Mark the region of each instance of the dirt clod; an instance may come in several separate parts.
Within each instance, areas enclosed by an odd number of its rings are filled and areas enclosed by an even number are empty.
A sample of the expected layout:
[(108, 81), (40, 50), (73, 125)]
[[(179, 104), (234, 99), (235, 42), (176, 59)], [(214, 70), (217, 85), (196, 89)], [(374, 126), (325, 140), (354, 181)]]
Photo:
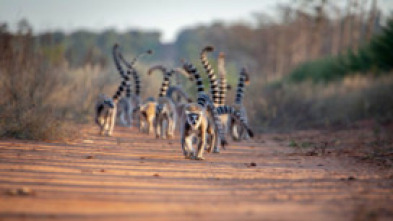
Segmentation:
[(16, 195), (23, 196), (31, 195), (35, 195), (35, 192), (31, 189), (28, 187), (20, 187), (22, 188), (10, 189), (7, 191), (5, 192), (9, 195), (16, 196)]

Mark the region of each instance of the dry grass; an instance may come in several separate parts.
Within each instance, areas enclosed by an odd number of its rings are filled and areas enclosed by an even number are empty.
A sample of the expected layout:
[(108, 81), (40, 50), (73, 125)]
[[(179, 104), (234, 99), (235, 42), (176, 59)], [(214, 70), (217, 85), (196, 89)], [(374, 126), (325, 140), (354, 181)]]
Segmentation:
[[(248, 108), (250, 120), (258, 127), (260, 131), (268, 131), (302, 129), (321, 127), (349, 126), (358, 120), (367, 119), (373, 119), (379, 124), (385, 124), (393, 121), (393, 75), (387, 75), (382, 77), (364, 76), (356, 76), (348, 77), (340, 81), (334, 82), (327, 84), (315, 84), (311, 82), (306, 82), (299, 84), (282, 84), (278, 85), (270, 84), (263, 87), (260, 85), (251, 85), (246, 92), (245, 104)], [(249, 99), (251, 93), (254, 99)]]
[[(48, 140), (56, 140), (69, 137), (73, 129), (72, 124), (92, 122), (95, 102), (100, 93), (104, 93), (110, 96), (116, 91), (120, 81), (120, 76), (113, 66), (107, 67), (97, 64), (87, 62), (80, 67), (71, 68), (65, 58), (64, 48), (60, 45), (42, 47), (35, 43), (30, 31), (22, 32), (15, 34), (10, 34), (5, 30), (0, 30), (1, 63), (0, 68), (0, 120), (0, 137), (11, 137), (21, 139)], [(142, 74), (142, 91), (143, 97), (156, 96), (163, 76), (159, 74), (149, 77)], [(143, 66), (140, 70), (144, 70), (148, 68)]]

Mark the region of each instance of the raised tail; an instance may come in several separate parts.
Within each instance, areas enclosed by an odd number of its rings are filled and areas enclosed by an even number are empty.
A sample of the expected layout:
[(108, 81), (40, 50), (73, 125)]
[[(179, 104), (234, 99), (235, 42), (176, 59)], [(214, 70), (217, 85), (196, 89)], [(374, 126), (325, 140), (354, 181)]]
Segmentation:
[(127, 76), (125, 72), (124, 71), (124, 70), (121, 65), (118, 56), (119, 58), (119, 54), (121, 55), (118, 51), (119, 46), (117, 45), (119, 44), (116, 44), (113, 46), (112, 53), (115, 65), (120, 75), (124, 78)]
[(156, 65), (152, 67), (148, 70), (148, 75), (152, 75), (150, 74), (155, 70), (161, 70), (164, 76), (162, 84), (159, 95), (159, 97), (163, 97), (166, 96), (166, 95), (169, 85), (170, 78), (173, 72), (173, 70), (169, 70), (164, 67), (165, 66), (160, 65)]
[(138, 59), (145, 55), (152, 54), (153, 54), (153, 51), (149, 49), (149, 50), (146, 51), (141, 53), (134, 58), (130, 63), (128, 63), (120, 52), (118, 52), (119, 59), (123, 62), (130, 71), (130, 72), (133, 76), (135, 89), (134, 90), (135, 95), (139, 96), (140, 94), (141, 88), (141, 84), (140, 77), (134, 66)]
[(119, 86), (117, 90), (113, 96), (112, 97), (113, 101), (116, 102), (117, 102), (120, 97), (122, 92), (127, 88), (127, 81), (125, 80), (123, 80)]
[(200, 75), (198, 71), (194, 65), (189, 62), (187, 62), (183, 60), (180, 61), (182, 61), (184, 70), (189, 73), (189, 75), (193, 76), (194, 80), (195, 78), (195, 84), (196, 82), (198, 96), (202, 94), (206, 94), (204, 92), (204, 87), (201, 76)]
[(249, 136), (253, 138), (254, 134), (252, 130), (249, 127), (247, 123), (247, 119), (244, 118), (239, 111), (238, 111), (233, 107), (227, 105), (223, 105), (216, 108), (218, 115), (227, 114), (228, 114), (239, 122), (247, 131)]
[(248, 84), (250, 80), (249, 81), (249, 76), (247, 71), (246, 68), (242, 68), (240, 72), (240, 73), (237, 90), (236, 94), (235, 103), (240, 105), (240, 103), (241, 105), (243, 100), (244, 94), (244, 86)]
[(213, 99), (214, 106), (219, 104), (219, 98), (218, 83), (213, 69), (209, 63), (207, 56), (207, 52), (211, 52), (215, 50), (214, 49), (212, 46), (206, 46), (202, 51), (200, 55), (200, 58), (203, 65), (210, 81), (211, 92)]
[(225, 59), (225, 55), (222, 51), (219, 55), (218, 60), (218, 65), (219, 83), (220, 83), (219, 88), (219, 105), (224, 105), (226, 100), (226, 96), (228, 87), (226, 78)]

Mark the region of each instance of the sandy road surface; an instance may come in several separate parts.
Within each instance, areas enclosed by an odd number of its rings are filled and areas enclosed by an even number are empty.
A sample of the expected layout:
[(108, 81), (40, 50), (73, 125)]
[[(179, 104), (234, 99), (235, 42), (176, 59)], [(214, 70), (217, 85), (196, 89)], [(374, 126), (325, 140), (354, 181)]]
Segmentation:
[(391, 174), (376, 169), (368, 165), (361, 165), (350, 159), (331, 156), (307, 156), (293, 153), (293, 149), (276, 141), (269, 135), (263, 135), (253, 141), (238, 143), (231, 142), (230, 146), (220, 154), (205, 154), (206, 161), (193, 161), (184, 159), (180, 151), (179, 140), (156, 140), (150, 136), (139, 134), (135, 129), (117, 128), (114, 137), (101, 137), (96, 135), (98, 128), (87, 126), (82, 128), (82, 138), (66, 144), (7, 140), (0, 141), (0, 220), (393, 220), (393, 187)]

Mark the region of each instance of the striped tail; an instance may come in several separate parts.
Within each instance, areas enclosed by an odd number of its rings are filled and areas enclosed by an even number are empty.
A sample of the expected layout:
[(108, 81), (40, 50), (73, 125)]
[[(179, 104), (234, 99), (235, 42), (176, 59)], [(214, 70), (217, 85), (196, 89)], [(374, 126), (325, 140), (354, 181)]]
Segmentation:
[(225, 55), (222, 51), (219, 55), (218, 60), (218, 66), (219, 82), (220, 84), (219, 89), (219, 105), (224, 105), (226, 100), (227, 88), (226, 72), (225, 67)]
[(221, 141), (221, 145), (225, 150), (225, 146), (227, 143), (225, 136), (225, 131), (224, 133), (223, 127), (216, 108), (215, 108), (213, 103), (210, 98), (207, 94), (203, 93), (203, 94), (198, 95), (197, 103), (203, 107), (204, 107), (210, 111), (213, 118), (214, 123), (216, 130), (217, 128), (218, 135)]
[(127, 85), (127, 81), (125, 80), (123, 80), (119, 86), (117, 90), (113, 96), (112, 97), (115, 102), (120, 98), (122, 92), (126, 89)]
[(227, 114), (229, 114), (241, 124), (247, 131), (250, 137), (252, 137), (254, 136), (253, 132), (249, 127), (247, 123), (247, 119), (244, 118), (239, 111), (232, 107), (227, 105), (223, 105), (225, 106), (220, 106), (216, 108), (218, 115)]
[(119, 59), (125, 64), (127, 68), (131, 70), (131, 73), (133, 76), (135, 88), (135, 92), (134, 90), (135, 95), (139, 96), (140, 94), (141, 88), (141, 84), (140, 77), (138, 73), (135, 69), (134, 66), (137, 60), (143, 56), (149, 54), (153, 54), (153, 51), (149, 49), (149, 50), (146, 51), (141, 53), (134, 58), (130, 63), (128, 63), (120, 52), (118, 52)]
[(112, 53), (115, 65), (118, 71), (123, 78), (125, 78), (127, 76), (122, 67), (119, 60), (118, 59), (118, 55), (122, 55), (118, 52), (118, 46), (119, 48), (118, 44), (115, 44), (113, 47)]
[(167, 70), (164, 66), (160, 65), (158, 65), (151, 67), (148, 71), (148, 75), (151, 75), (152, 72), (157, 69), (162, 71), (164, 75), (163, 81), (162, 84), (159, 95), (159, 97), (163, 97), (166, 96), (167, 91), (169, 86), (170, 80), (170, 78), (173, 72), (173, 70)]
[(134, 90), (135, 95), (139, 96), (140, 95), (141, 87), (141, 82), (140, 77), (136, 70), (134, 69), (132, 69), (131, 73), (132, 73), (134, 81), (135, 88), (135, 92)]
[(218, 105), (219, 103), (219, 98), (218, 83), (213, 69), (209, 63), (207, 56), (207, 52), (211, 52), (215, 49), (211, 46), (206, 46), (202, 51), (200, 57), (202, 63), (208, 75), (209, 81), (210, 79), (211, 92), (213, 99), (214, 105)]
[(129, 78), (131, 70), (129, 70), (128, 69), (126, 78), (123, 79), (126, 81), (126, 96), (127, 98), (131, 98), (132, 94), (131, 87), (131, 83)]
[(243, 99), (244, 95), (244, 86), (248, 84), (249, 82), (249, 76), (247, 70), (244, 68), (242, 68), (240, 74), (239, 79), (236, 96), (235, 101), (236, 104), (242, 104)]
[(196, 83), (198, 96), (201, 94), (204, 94), (204, 87), (201, 76), (200, 75), (195, 66), (190, 63), (183, 60), (182, 61), (184, 70), (190, 74), (191, 75), (192, 75), (195, 80)]
[(189, 102), (192, 102), (191, 98), (187, 95), (187, 93), (179, 86), (171, 86), (167, 91), (166, 96), (170, 98), (172, 98), (173, 91), (174, 92), (176, 92), (182, 97)]

